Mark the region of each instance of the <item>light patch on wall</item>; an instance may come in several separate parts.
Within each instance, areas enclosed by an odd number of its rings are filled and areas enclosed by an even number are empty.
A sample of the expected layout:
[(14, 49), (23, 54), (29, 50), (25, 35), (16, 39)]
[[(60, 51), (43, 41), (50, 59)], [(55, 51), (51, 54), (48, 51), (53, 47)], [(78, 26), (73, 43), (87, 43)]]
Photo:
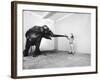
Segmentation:
[[(75, 43), (76, 52), (85, 53), (91, 53), (91, 14), (85, 14), (79, 13), (81, 14), (74, 14), (61, 20), (57, 22), (56, 22), (55, 26), (56, 28), (56, 32), (60, 34), (67, 33), (73, 33), (75, 37), (74, 43)], [(61, 50), (66, 50), (69, 49), (65, 47), (69, 46), (64, 44), (67, 44), (64, 38), (57, 38), (59, 39), (58, 42), (58, 49)]]

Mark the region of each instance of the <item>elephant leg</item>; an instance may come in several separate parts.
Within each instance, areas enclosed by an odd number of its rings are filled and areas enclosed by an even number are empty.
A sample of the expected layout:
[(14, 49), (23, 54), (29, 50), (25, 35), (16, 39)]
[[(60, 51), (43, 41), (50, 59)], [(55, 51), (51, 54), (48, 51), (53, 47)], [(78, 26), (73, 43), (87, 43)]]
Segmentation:
[(34, 57), (35, 57), (41, 54), (39, 47), (40, 47), (40, 43), (36, 43), (35, 47), (36, 45), (35, 50), (33, 56)]
[(24, 52), (24, 56), (28, 56), (29, 49), (31, 45), (31, 42), (27, 39), (25, 48)]

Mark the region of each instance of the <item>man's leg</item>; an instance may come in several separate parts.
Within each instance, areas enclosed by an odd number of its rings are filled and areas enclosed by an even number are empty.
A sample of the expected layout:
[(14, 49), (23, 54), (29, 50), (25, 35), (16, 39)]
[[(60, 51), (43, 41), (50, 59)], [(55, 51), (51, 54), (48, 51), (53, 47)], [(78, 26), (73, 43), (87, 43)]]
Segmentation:
[(73, 54), (73, 45), (71, 44), (69, 44), (69, 54)]
[(71, 44), (71, 54), (74, 54), (74, 46), (75, 45)]

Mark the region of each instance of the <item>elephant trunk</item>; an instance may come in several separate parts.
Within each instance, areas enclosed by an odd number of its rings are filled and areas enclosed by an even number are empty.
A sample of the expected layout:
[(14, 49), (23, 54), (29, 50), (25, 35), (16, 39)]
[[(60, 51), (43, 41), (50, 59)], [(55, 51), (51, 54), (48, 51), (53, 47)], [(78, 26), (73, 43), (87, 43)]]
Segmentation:
[(65, 35), (61, 35), (55, 34), (51, 37), (69, 37)]

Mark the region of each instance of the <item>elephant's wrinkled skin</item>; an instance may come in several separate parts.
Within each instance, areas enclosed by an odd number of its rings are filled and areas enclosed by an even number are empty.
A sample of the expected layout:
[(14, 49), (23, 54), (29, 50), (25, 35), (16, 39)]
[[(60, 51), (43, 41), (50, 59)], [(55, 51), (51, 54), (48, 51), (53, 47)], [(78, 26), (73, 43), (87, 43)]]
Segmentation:
[(50, 39), (51, 41), (51, 37), (67, 37), (64, 35), (57, 35), (53, 34), (53, 32), (46, 26), (48, 25), (45, 25), (41, 27), (39, 26), (35, 26), (28, 30), (25, 35), (26, 37), (26, 43), (24, 52), (24, 56), (28, 56), (29, 49), (31, 46), (35, 46), (35, 50), (33, 56), (33, 57), (37, 56), (41, 54), (40, 49), (39, 49), (42, 38)]

